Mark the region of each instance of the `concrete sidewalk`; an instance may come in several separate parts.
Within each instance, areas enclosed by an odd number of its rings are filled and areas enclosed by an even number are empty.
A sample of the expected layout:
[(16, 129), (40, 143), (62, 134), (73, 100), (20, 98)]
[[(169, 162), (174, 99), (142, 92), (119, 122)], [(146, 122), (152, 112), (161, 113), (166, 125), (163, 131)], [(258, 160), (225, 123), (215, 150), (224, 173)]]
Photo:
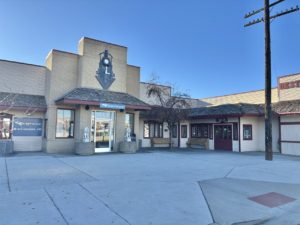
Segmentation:
[[(81, 225), (105, 224), (158, 225), (205, 225), (214, 223), (219, 224), (300, 224), (300, 216), (298, 216), (300, 209), (300, 158), (279, 155), (271, 162), (264, 161), (263, 153), (240, 154), (224, 152), (192, 151), (155, 151), (136, 154), (108, 154), (80, 157), (80, 156), (33, 154), (19, 154), (6, 158), (0, 158), (0, 225), (64, 224)], [(277, 193), (295, 199), (291, 202), (271, 208), (248, 199), (252, 197), (271, 192)]]

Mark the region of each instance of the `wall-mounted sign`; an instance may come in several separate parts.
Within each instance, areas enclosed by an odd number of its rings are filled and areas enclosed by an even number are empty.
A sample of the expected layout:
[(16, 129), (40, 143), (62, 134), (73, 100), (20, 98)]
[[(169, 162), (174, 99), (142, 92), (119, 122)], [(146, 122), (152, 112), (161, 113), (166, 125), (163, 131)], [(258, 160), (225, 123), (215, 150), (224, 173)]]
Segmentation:
[(279, 89), (284, 89), (299, 88), (300, 86), (300, 80), (296, 80), (296, 81), (287, 82), (283, 83), (280, 83), (279, 87), (281, 88)]
[(14, 118), (13, 127), (13, 136), (42, 136), (43, 120), (39, 118), (24, 118), (16, 117)]
[(105, 109), (110, 109), (123, 110), (125, 109), (125, 105), (124, 104), (110, 103), (100, 103), (100, 108)]
[(112, 62), (112, 55), (108, 53), (108, 50), (106, 50), (102, 53), (100, 53), (100, 58), (99, 67), (97, 71), (96, 72), (96, 78), (104, 90), (108, 89), (115, 80), (115, 74), (113, 73)]

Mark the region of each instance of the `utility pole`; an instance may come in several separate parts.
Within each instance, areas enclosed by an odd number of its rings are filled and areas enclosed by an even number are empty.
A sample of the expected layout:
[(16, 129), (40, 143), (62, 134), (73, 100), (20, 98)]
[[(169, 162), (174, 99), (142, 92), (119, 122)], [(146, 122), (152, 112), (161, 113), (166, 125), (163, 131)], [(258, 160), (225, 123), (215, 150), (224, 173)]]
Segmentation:
[(271, 39), (270, 24), (270, 20), (299, 10), (298, 6), (280, 12), (270, 17), (270, 8), (286, 0), (279, 0), (271, 4), (270, 5), (269, 0), (264, 0), (264, 7), (260, 9), (251, 12), (245, 15), (245, 19), (264, 11), (264, 17), (259, 19), (254, 20), (244, 25), (246, 27), (262, 22), (264, 22), (265, 30), (265, 160), (273, 160), (272, 141), (272, 108), (271, 103), (272, 105), (271, 93), (272, 89), (271, 88), (271, 77), (272, 79), (271, 72)]

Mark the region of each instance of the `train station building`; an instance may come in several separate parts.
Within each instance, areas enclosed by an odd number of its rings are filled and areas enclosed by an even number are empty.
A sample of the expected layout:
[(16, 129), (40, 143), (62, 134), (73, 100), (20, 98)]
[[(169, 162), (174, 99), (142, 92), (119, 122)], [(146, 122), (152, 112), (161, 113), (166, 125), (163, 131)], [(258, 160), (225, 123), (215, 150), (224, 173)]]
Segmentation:
[[(9, 147), (15, 152), (24, 151), (43, 151), (49, 153), (73, 153), (84, 142), (89, 144), (89, 148), (93, 148), (93, 153), (120, 151), (120, 145), (129, 129), (135, 142), (138, 147), (163, 147), (169, 144), (169, 134), (167, 125), (158, 118), (147, 118), (147, 113), (157, 102), (146, 95), (148, 83), (140, 82), (140, 67), (127, 64), (127, 47), (83, 37), (78, 44), (78, 53), (73, 53), (52, 49), (46, 57), (45, 65), (35, 65), (5, 60), (0, 60), (0, 150)], [(190, 99), (192, 108), (188, 117), (174, 126), (171, 139), (173, 146), (182, 148), (193, 147), (215, 150), (224, 150), (240, 152), (249, 151), (264, 151), (264, 90), (254, 91), (222, 96), (200, 99)], [(273, 109), (273, 150), (285, 154), (300, 155), (300, 73), (279, 77), (277, 87), (272, 89)], [(158, 85), (162, 88), (167, 89), (169, 94), (173, 94), (170, 86)]]

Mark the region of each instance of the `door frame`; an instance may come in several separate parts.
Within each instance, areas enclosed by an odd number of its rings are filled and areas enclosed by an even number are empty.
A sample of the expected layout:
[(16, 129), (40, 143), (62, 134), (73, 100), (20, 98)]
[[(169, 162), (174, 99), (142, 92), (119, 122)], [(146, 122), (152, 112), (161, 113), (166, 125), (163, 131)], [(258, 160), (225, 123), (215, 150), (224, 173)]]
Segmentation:
[[(95, 153), (99, 153), (110, 152), (112, 151), (113, 144), (111, 139), (113, 139), (114, 142), (115, 140), (115, 133), (116, 117), (116, 113), (115, 111), (101, 110), (93, 110), (92, 113), (95, 113), (94, 118), (94, 137), (93, 135)], [(109, 147), (107, 148), (96, 148), (96, 122), (99, 121), (109, 122), (109, 128), (110, 126), (109, 133)], [(102, 112), (113, 113), (113, 118), (111, 119), (105, 119), (101, 118), (97, 120), (96, 117), (96, 112)], [(91, 124), (92, 122), (92, 116), (91, 118)]]
[[(223, 150), (228, 151), (233, 151), (233, 123), (219, 123), (217, 124), (213, 124), (213, 132), (214, 146), (214, 150)], [(215, 126), (231, 126), (231, 148), (230, 150), (228, 149), (229, 150), (223, 149), (216, 149), (216, 143), (215, 145), (216, 141), (215, 133), (216, 129), (215, 131)]]

